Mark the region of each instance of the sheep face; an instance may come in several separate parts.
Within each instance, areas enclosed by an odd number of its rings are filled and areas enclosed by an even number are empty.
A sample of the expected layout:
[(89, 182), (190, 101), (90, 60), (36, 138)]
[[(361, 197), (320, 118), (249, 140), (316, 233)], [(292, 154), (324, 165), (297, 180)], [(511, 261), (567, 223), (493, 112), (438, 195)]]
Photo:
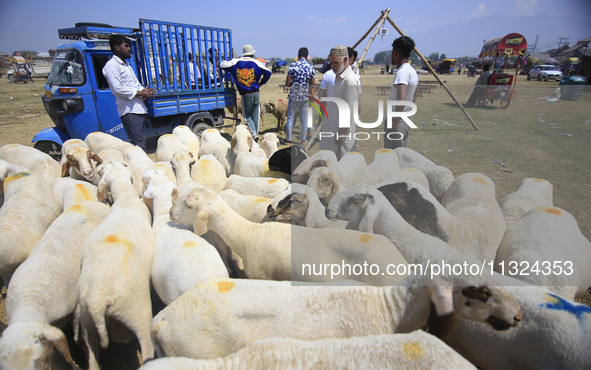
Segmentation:
[(181, 150), (176, 152), (175, 152), (170, 160), (171, 165), (175, 168), (175, 170), (179, 168), (183, 168), (183, 164), (189, 163), (189, 166), (195, 163), (195, 159), (191, 152), (187, 150)]
[(90, 182), (94, 181), (95, 173), (95, 167), (91, 164), (93, 159), (98, 165), (103, 163), (102, 159), (96, 154), (89, 149), (81, 146), (70, 148), (66, 154), (66, 161), (62, 166), (62, 177), (68, 176), (70, 168), (74, 168), (76, 172)]
[(52, 356), (56, 350), (60, 353), (64, 360), (73, 365), (75, 364), (69, 352), (67, 340), (65, 336), (61, 330), (42, 322), (18, 322), (11, 325), (5, 330), (0, 338), (0, 364), (3, 369), (47, 369), (52, 368)]
[(500, 286), (478, 286), (462, 287), (456, 286), (454, 289), (454, 307), (457, 315), (466, 319), (486, 323), (497, 330), (505, 330), (515, 326), (521, 321), (522, 315), (521, 311), (515, 300), (508, 290)]
[(374, 222), (377, 217), (377, 210), (375, 206), (376, 200), (373, 191), (377, 192), (377, 190), (373, 189), (368, 185), (362, 183), (357, 185), (350, 189), (336, 194), (330, 201), (325, 211), (326, 217), (332, 220), (339, 219), (350, 221), (350, 224), (356, 226), (355, 229), (365, 232), (373, 233), (373, 226)]
[(325, 167), (316, 167), (311, 171), (310, 176), (308, 180), (307, 185), (311, 188), (317, 193), (319, 198), (323, 203), (323, 204), (327, 204), (333, 196), (335, 192), (334, 188), (335, 184), (334, 178), (333, 174), (329, 168)]
[(295, 225), (306, 226), (306, 215), (308, 207), (307, 195), (304, 193), (299, 193), (293, 192), (278, 202), (276, 207), (269, 205), (267, 209), (267, 214), (270, 220), (280, 222), (290, 222)]
[(182, 197), (173, 197), (173, 205), (170, 211), (171, 220), (178, 224), (182, 224), (193, 227), (195, 234), (202, 235), (208, 231), (208, 223), (210, 214), (208, 210), (215, 207), (213, 204), (214, 198), (217, 194), (205, 188), (197, 188)]

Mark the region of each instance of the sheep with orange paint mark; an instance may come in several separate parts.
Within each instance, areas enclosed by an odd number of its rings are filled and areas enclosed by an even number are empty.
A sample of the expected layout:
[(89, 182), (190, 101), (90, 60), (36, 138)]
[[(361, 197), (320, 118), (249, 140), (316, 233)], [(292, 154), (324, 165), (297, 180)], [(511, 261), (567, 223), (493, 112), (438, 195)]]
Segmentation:
[(229, 277), (226, 268), (220, 256), (215, 247), (199, 236), (195, 235), (188, 227), (176, 225), (170, 219), (169, 212), (178, 190), (174, 184), (170, 181), (164, 172), (151, 170), (144, 173), (143, 178), (144, 191), (143, 200), (152, 200), (152, 213), (154, 214), (153, 227), (156, 239), (154, 255), (151, 273), (151, 281), (158, 295), (165, 304), (169, 304), (175, 299), (196, 284), (208, 278), (215, 276)]
[(495, 271), (501, 272), (501, 263), (506, 274), (510, 271), (519, 272), (513, 277), (531, 284), (541, 286), (567, 299), (574, 299), (576, 295), (585, 292), (591, 285), (591, 243), (582, 233), (576, 220), (568, 211), (555, 207), (538, 206), (532, 209), (520, 218), (509, 225), (496, 254)]
[(95, 167), (103, 162), (103, 161), (97, 154), (92, 152), (88, 146), (83, 140), (77, 139), (68, 139), (62, 146), (62, 156), (61, 160), (62, 172), (62, 177), (70, 176), (74, 179), (81, 180), (85, 180), (95, 185), (98, 184), (99, 178)]
[(297, 367), (308, 368), (320, 364), (327, 369), (341, 369), (362, 368), (385, 369), (394, 367), (400, 369), (446, 368), (453, 369), (476, 369), (473, 365), (438, 338), (421, 330), (417, 330), (407, 334), (387, 334), (348, 338), (331, 338), (309, 341), (278, 337), (258, 340), (225, 357), (206, 360), (201, 360), (184, 357), (168, 357), (151, 361), (142, 366), (140, 370), (182, 370), (247, 368), (253, 369)]
[(212, 155), (204, 155), (196, 161), (191, 167), (191, 178), (197, 183), (211, 190), (219, 193), (219, 192), (223, 191), (227, 180), (224, 168), (218, 160)]
[[(132, 175), (127, 167), (122, 163), (108, 162), (103, 164), (99, 174), (101, 178), (97, 191), (99, 200), (103, 200), (108, 189), (111, 192), (114, 202), (106, 219), (91, 233), (82, 246), (80, 278), (78, 284), (78, 306), (76, 311), (82, 337), (87, 346), (90, 370), (98, 368), (99, 343), (102, 348), (108, 348), (109, 340), (130, 341), (129, 331), (135, 335), (140, 343), (142, 358), (146, 360), (152, 358), (154, 350), (150, 339), (149, 328), (152, 315), (150, 292), (150, 277), (155, 241), (149, 209), (139, 197), (132, 183)], [(108, 326), (109, 318), (115, 319), (123, 325)], [(122, 326), (128, 329), (121, 332)], [(77, 338), (78, 326), (75, 326)], [(108, 277), (104, 271), (109, 271)]]
[(3, 184), (4, 196), (4, 201), (0, 211), (0, 274), (6, 284), (18, 266), (25, 261), (34, 245), (38, 242), (51, 224), (62, 212), (61, 204), (57, 202), (52, 193), (49, 185), (41, 174), (27, 170), (23, 166), (15, 165), (0, 159), (0, 180)]
[(231, 189), (236, 191), (244, 195), (251, 195), (269, 198), (273, 198), (275, 197), (287, 189), (290, 183), (285, 179), (265, 177), (246, 177), (238, 175), (232, 175), (228, 177), (224, 190)]
[[(283, 223), (269, 222), (259, 224), (248, 221), (231, 209), (218, 194), (204, 188), (195, 188), (190, 193), (178, 197), (170, 211), (171, 219), (175, 222), (193, 227), (194, 233), (201, 235), (210, 230), (219, 235), (230, 248), (243, 259), (246, 276), (256, 279), (319, 281), (350, 279), (376, 285), (393, 284), (400, 280), (403, 276), (389, 276), (385, 274), (357, 274), (343, 267), (343, 273), (333, 274), (313, 274), (307, 272), (306, 265), (316, 264), (324, 266), (333, 263), (347, 265), (378, 265), (381, 271), (386, 271), (386, 264), (405, 265), (406, 261), (400, 254), (394, 245), (384, 237), (351, 230), (333, 229), (311, 229)], [(292, 261), (294, 266), (302, 266), (292, 269)]]
[[(75, 310), (78, 300), (76, 287), (80, 274), (80, 256), (82, 244), (88, 236), (106, 217), (110, 211), (110, 207), (97, 201), (96, 186), (84, 181), (80, 181), (69, 178), (56, 179), (60, 180), (64, 212), (51, 224), (41, 239), (35, 244), (29, 256), (16, 270), (8, 288), (6, 303), (6, 313), (9, 326), (3, 333), (0, 342), (0, 368), (51, 368), (51, 356), (56, 348), (66, 360), (73, 364), (64, 333), (59, 328), (50, 325), (66, 318)], [(38, 340), (44, 337), (48, 340)]]
[(226, 176), (230, 176), (233, 172), (234, 159), (232, 153), (230, 142), (222, 136), (219, 130), (213, 128), (203, 131), (201, 138), (199, 157), (208, 154), (213, 155), (222, 165), (226, 172)]
[(194, 287), (157, 314), (152, 321), (151, 331), (157, 352), (161, 356), (183, 356), (201, 359), (221, 357), (237, 351), (255, 341), (266, 338), (283, 337), (310, 341), (328, 338), (345, 338), (409, 332), (423, 328), (429, 323), (429, 330), (441, 338), (448, 334), (450, 320), (462, 318), (488, 324), (486, 328), (491, 331), (509, 329), (517, 325), (522, 316), (519, 307), (505, 287), (475, 285), (471, 282), (450, 278), (438, 286), (429, 286), (424, 277), (409, 276), (404, 284), (385, 287), (359, 286), (325, 286), (318, 284), (299, 286), (289, 282), (213, 278)]
[(8, 144), (0, 147), (0, 159), (4, 160), (10, 163), (26, 167), (27, 169), (40, 175), (48, 185), (50, 184), (53, 179), (61, 177), (61, 167), (59, 163), (47, 154), (39, 150), (29, 146), (17, 144)]
[(505, 196), (499, 203), (503, 213), (507, 227), (511, 224), (516, 221), (533, 208), (540, 206), (553, 207), (553, 187), (551, 183), (546, 180), (537, 178), (526, 178), (521, 183), (516, 191)]

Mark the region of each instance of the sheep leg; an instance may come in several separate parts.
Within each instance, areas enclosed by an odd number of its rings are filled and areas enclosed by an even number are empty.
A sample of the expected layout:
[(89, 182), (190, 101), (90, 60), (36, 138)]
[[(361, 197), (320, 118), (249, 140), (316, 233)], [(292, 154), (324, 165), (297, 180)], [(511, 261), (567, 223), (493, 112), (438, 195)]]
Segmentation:
[(80, 318), (82, 337), (86, 345), (86, 350), (88, 361), (88, 369), (93, 370), (100, 369), (98, 362), (99, 358), (99, 336), (92, 317), (87, 309), (80, 309)]

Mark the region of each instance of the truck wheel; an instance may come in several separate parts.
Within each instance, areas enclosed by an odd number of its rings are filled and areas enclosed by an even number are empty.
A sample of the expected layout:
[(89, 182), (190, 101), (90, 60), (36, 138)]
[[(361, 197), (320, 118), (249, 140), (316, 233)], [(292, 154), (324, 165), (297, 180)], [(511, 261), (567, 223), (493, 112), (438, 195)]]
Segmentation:
[(204, 131), (212, 127), (206, 123), (202, 122), (198, 123), (196, 123), (192, 128), (193, 133), (194, 133), (200, 140), (203, 132)]
[(14, 76), (10, 75), (12, 76), (8, 76), (9, 81), (13, 83), (17, 83), (16, 78), (15, 80)]
[(58, 144), (54, 142), (45, 140), (46, 141), (39, 141), (34, 144), (34, 148), (35, 148), (49, 155), (54, 159), (59, 162), (60, 162), (61, 158), (61, 145)]

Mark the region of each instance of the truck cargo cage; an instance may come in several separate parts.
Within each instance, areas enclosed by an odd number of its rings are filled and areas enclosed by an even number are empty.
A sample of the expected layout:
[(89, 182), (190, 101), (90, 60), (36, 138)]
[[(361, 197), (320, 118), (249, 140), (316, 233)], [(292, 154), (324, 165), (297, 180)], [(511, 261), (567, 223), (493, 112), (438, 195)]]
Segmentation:
[[(160, 94), (168, 91), (214, 89), (230, 88), (234, 86), (230, 77), (219, 69), (222, 60), (231, 59), (232, 55), (232, 41), (230, 29), (182, 24), (144, 19), (140, 19), (140, 30), (138, 34), (138, 48), (137, 53), (143, 56), (138, 59), (139, 78), (142, 83), (156, 88)], [(192, 69), (196, 80), (192, 85), (190, 77), (190, 67), (189, 52), (193, 57)]]

